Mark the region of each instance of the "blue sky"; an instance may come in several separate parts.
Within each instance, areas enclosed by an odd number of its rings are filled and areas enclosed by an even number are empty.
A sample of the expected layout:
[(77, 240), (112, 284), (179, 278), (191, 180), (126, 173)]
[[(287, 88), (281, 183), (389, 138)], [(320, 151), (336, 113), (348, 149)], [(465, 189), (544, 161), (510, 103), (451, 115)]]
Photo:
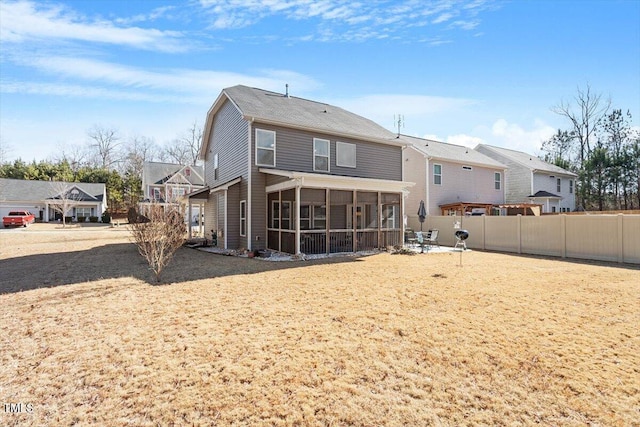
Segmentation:
[(141, 135), (163, 144), (184, 133), (196, 121), (203, 124), (207, 110), (224, 87), (242, 84), (283, 92), (288, 82), (292, 95), (326, 102), (351, 110), (393, 130), (395, 113), (405, 116), (403, 133), (471, 146), (481, 142), (539, 154), (540, 143), (568, 123), (549, 109), (563, 101), (571, 101), (580, 85), (611, 98), (613, 107), (631, 111), (636, 127), (640, 122), (640, 0), (522, 1), (458, 0), (413, 1), (263, 0), (138, 1), (134, 0), (88, 1), (1, 1), (0, 9), (0, 140), (10, 159), (42, 160), (74, 145), (88, 144), (87, 130), (96, 125), (118, 129), (123, 141)]

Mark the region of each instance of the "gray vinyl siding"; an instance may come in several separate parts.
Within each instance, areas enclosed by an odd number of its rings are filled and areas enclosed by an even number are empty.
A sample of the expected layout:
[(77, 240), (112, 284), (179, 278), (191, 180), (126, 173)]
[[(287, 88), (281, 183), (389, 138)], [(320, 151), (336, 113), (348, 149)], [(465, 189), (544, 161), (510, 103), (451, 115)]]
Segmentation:
[[(247, 168), (248, 160), (247, 139), (248, 125), (240, 113), (231, 102), (227, 101), (216, 114), (213, 120), (213, 129), (211, 133), (211, 138), (206, 156), (205, 165), (206, 184), (213, 188), (214, 187), (239, 177), (244, 180), (248, 179)], [(218, 180), (214, 179), (214, 170), (213, 163), (215, 154), (219, 156)]]
[[(284, 170), (313, 173), (326, 173), (332, 175), (393, 180), (402, 181), (402, 147), (333, 136), (327, 134), (311, 132), (285, 128), (259, 123), (254, 123), (252, 133), (252, 156), (255, 156), (255, 128), (276, 131), (276, 163), (275, 168)], [(313, 169), (313, 138), (325, 139), (330, 141), (330, 163), (329, 172), (318, 172)], [(336, 142), (356, 144), (356, 168), (340, 167), (336, 165)]]
[(216, 200), (213, 196), (209, 196), (204, 205), (204, 209), (203, 213), (204, 215), (204, 229), (205, 235), (208, 239), (210, 236), (211, 230), (217, 230), (216, 219), (216, 211), (217, 207), (216, 204)]
[(241, 197), (240, 185), (235, 185), (230, 187), (227, 194), (227, 204), (228, 202), (227, 211), (227, 244), (229, 249), (246, 249), (246, 241), (245, 237), (240, 236), (240, 200), (246, 200)]
[[(210, 222), (218, 226), (220, 230), (224, 230), (224, 213), (226, 208), (227, 216), (227, 244), (230, 249), (247, 248), (246, 239), (240, 236), (239, 217), (239, 200), (247, 200), (248, 172), (248, 126), (241, 114), (230, 101), (226, 101), (213, 118), (212, 130), (205, 162), (205, 175), (206, 183), (211, 189), (241, 176), (241, 182), (231, 187), (228, 191), (226, 207), (224, 201), (224, 192), (220, 192), (217, 205), (217, 213), (212, 207), (211, 212), (217, 214), (217, 222)], [(215, 154), (218, 154), (218, 178), (215, 180), (214, 161)], [(211, 195), (210, 202), (215, 195)]]

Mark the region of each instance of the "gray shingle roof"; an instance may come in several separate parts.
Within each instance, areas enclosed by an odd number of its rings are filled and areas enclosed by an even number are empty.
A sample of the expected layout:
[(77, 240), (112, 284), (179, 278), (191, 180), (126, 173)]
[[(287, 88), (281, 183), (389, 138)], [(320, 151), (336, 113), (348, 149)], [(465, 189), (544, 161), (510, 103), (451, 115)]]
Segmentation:
[(227, 95), (247, 118), (253, 118), (258, 121), (267, 122), (326, 132), (331, 134), (350, 135), (357, 137), (381, 140), (386, 140), (391, 143), (396, 142), (394, 134), (372, 121), (338, 107), (323, 103), (273, 92), (261, 89), (239, 85), (224, 89), (223, 93)]
[[(56, 186), (63, 184), (58, 181), (44, 181), (24, 180), (0, 178), (0, 201), (13, 201), (38, 202), (57, 197)], [(105, 194), (105, 184), (101, 183), (67, 183), (75, 186), (91, 197), (82, 197), (88, 201), (102, 201)]]
[(576, 174), (559, 167), (546, 162), (533, 155), (523, 152), (510, 149), (483, 144), (480, 144), (476, 147), (483, 147), (488, 151), (492, 151), (532, 170), (561, 174), (572, 176), (577, 176)]
[(400, 139), (409, 143), (418, 150), (430, 158), (449, 161), (457, 163), (482, 166), (487, 166), (506, 170), (506, 166), (491, 158), (468, 147), (410, 136), (401, 134)]
[(527, 197), (534, 198), (561, 198), (560, 196), (543, 190), (539, 190), (541, 191), (538, 191), (534, 194)]
[[(157, 162), (145, 162), (143, 165), (143, 176), (146, 184), (162, 184), (169, 179), (179, 171), (185, 167), (185, 165)], [(202, 166), (188, 166), (198, 174), (192, 174), (190, 178), (192, 185), (204, 185), (204, 172)]]

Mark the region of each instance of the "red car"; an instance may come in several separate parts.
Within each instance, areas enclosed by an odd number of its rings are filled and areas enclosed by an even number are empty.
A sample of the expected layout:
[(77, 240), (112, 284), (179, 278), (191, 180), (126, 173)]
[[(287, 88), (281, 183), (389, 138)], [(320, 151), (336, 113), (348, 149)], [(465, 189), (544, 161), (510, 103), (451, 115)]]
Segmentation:
[(12, 226), (21, 226), (26, 227), (30, 224), (35, 222), (35, 216), (31, 212), (27, 211), (10, 211), (8, 216), (3, 217), (2, 223), (5, 228)]

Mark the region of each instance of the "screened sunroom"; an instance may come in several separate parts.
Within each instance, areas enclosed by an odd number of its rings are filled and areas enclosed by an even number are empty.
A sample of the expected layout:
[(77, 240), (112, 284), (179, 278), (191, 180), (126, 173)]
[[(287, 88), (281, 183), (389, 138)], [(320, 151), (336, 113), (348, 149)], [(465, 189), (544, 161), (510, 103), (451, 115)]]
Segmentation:
[(364, 251), (403, 244), (403, 193), (401, 189), (406, 182), (330, 176), (319, 176), (315, 174), (287, 172), (268, 170), (268, 173), (285, 177), (278, 183), (267, 187), (267, 248), (288, 253), (323, 254)]

